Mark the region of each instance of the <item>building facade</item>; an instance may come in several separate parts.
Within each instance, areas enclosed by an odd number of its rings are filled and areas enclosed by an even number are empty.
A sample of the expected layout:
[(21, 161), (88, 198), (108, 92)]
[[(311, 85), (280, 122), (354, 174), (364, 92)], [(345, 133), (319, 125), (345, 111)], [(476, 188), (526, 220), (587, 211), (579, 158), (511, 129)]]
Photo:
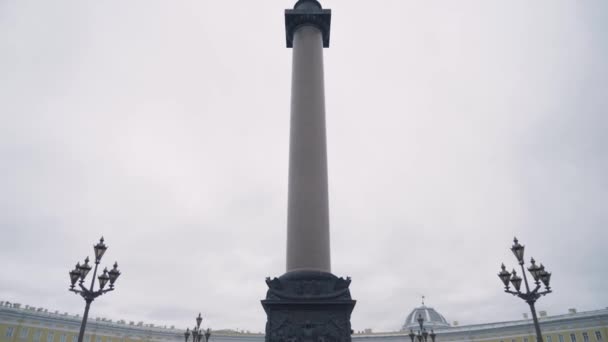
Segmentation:
[[(417, 319), (418, 315), (422, 315), (425, 328), (435, 330), (437, 342), (537, 342), (534, 326), (531, 318), (504, 322), (467, 325), (448, 324), (447, 320), (442, 315), (432, 308), (424, 305), (413, 310), (407, 317), (400, 332), (356, 334), (352, 340), (376, 342), (410, 341), (409, 329), (419, 330)], [(539, 311), (539, 321), (545, 342), (607, 342), (608, 326), (608, 308), (584, 312), (578, 312), (574, 309), (570, 309), (568, 313), (559, 315), (549, 316), (543, 311)]]
[[(77, 342), (82, 318), (80, 315), (72, 315), (35, 307), (14, 303), (0, 302), (0, 342)], [(184, 330), (177, 329), (173, 326), (161, 326), (139, 322), (127, 322), (122, 320), (114, 321), (103, 318), (88, 318), (84, 342), (184, 342)], [(223, 331), (214, 331), (210, 341), (235, 341), (244, 342), (263, 341), (265, 335), (242, 333), (227, 330)]]
[[(503, 322), (469, 325), (450, 325), (444, 317), (431, 307), (422, 306), (412, 310), (404, 323), (401, 331), (380, 333), (367, 332), (354, 334), (352, 340), (362, 342), (410, 342), (409, 329), (418, 327), (415, 319), (421, 314), (425, 322), (425, 327), (433, 328), (437, 335), (437, 342), (536, 342), (534, 328), (531, 319), (526, 319)], [(76, 342), (82, 317), (56, 311), (52, 312), (44, 309), (4, 302), (0, 302), (0, 342)], [(540, 322), (545, 342), (608, 342), (608, 308), (593, 311), (577, 312), (573, 308), (566, 314), (550, 316), (540, 311)], [(184, 330), (163, 326), (133, 322), (117, 321), (97, 318), (88, 320), (84, 342), (159, 342), (163, 341), (184, 342)], [(224, 330), (213, 332), (210, 342), (264, 342), (264, 335)]]

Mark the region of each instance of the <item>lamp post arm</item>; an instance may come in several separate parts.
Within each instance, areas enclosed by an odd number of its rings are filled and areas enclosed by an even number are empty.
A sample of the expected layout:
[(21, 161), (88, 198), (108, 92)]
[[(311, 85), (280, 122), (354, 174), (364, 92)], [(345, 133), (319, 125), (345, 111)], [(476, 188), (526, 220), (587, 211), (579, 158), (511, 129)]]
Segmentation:
[(529, 303), (531, 302), (534, 303), (540, 296), (539, 294), (532, 292), (528, 292), (526, 293), (521, 293), (517, 296), (519, 297), (523, 300)]
[(77, 291), (80, 293), (86, 293), (91, 292), (88, 289), (81, 284), (79, 282), (79, 285), (81, 289), (82, 290)]
[(104, 290), (100, 290), (97, 292), (100, 292), (100, 295), (114, 290), (114, 288), (109, 288)]
[(103, 290), (101, 289), (92, 293), (92, 296), (95, 298), (101, 295), (114, 290), (114, 288), (110, 288)]
[(92, 292), (93, 292), (96, 276), (97, 271), (99, 263), (99, 260), (96, 260), (95, 265), (94, 271), (90, 287), (89, 291)]
[(509, 290), (505, 290), (506, 293), (509, 293), (513, 295), (518, 296), (522, 293), (518, 291), (518, 292), (513, 291)]
[(539, 296), (543, 296), (547, 294), (552, 293), (552, 291), (550, 290), (544, 290), (546, 291), (542, 291), (537, 293)]
[(533, 293), (537, 293), (538, 291), (541, 287), (542, 286), (538, 283), (535, 288), (532, 292)]
[(524, 281), (526, 289), (526, 290), (529, 294), (530, 290), (530, 289), (526, 274), (524, 266), (524, 264), (523, 259), (520, 263), (520, 264), (522, 271)]

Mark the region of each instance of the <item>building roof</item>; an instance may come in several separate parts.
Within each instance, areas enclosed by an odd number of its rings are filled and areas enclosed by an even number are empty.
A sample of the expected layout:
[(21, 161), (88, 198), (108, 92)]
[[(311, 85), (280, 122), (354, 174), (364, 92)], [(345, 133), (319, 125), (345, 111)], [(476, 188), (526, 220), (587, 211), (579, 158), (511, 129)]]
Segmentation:
[(446, 319), (438, 312), (434, 308), (425, 306), (423, 303), (423, 305), (412, 310), (406, 319), (402, 327), (402, 331), (408, 331), (411, 329), (415, 330), (419, 330), (419, 325), (418, 318), (422, 316), (424, 328), (428, 330), (433, 329), (440, 329), (450, 327), (450, 326)]

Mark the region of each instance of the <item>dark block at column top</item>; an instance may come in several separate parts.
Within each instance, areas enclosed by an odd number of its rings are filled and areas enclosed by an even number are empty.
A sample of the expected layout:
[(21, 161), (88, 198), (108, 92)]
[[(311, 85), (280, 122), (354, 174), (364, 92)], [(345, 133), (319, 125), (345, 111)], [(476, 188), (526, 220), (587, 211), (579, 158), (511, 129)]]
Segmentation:
[(323, 42), (323, 47), (325, 48), (329, 47), (330, 37), (331, 15), (331, 9), (322, 9), (319, 3), (314, 0), (299, 0), (296, 4), (294, 9), (285, 10), (286, 43), (288, 48), (293, 48), (293, 37), (296, 30), (305, 25), (310, 25), (318, 28), (322, 32)]

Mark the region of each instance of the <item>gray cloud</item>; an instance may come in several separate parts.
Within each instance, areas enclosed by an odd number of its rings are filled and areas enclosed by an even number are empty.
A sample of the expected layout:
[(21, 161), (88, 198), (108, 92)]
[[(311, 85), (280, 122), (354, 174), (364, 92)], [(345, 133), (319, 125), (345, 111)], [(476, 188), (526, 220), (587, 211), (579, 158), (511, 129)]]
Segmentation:
[[(67, 270), (92, 252), (92, 245), (103, 233), (110, 247), (103, 265), (118, 260), (123, 271), (117, 291), (94, 302), (92, 315), (186, 327), (200, 310), (212, 327), (263, 331), (265, 317), (259, 301), (265, 294), (265, 276), (279, 276), (284, 270), (290, 51), (284, 48), (283, 12), (292, 2), (191, 2), (132, 1), (127, 3), (7, 1), (0, 4), (0, 184), (0, 224), (3, 238), (0, 298), (80, 314), (83, 300), (67, 292)], [(455, 3), (386, 0), (377, 3), (328, 1), (325, 6), (333, 9), (332, 48), (325, 50), (333, 270), (337, 275), (353, 277), (352, 292), (358, 302), (353, 315), (353, 329), (396, 330), (422, 294), (448, 319), (462, 324), (517, 319), (527, 310), (524, 303), (502, 293), (496, 274), (502, 261), (515, 265), (508, 249), (513, 235), (519, 236), (533, 255), (553, 271), (555, 293), (542, 299), (538, 307), (557, 314), (571, 307), (590, 309), (608, 306), (603, 284), (607, 281), (604, 248), (608, 207), (606, 115), (608, 88), (606, 26), (608, 9), (604, 2), (516, 1), (505, 4), (476, 0)]]

